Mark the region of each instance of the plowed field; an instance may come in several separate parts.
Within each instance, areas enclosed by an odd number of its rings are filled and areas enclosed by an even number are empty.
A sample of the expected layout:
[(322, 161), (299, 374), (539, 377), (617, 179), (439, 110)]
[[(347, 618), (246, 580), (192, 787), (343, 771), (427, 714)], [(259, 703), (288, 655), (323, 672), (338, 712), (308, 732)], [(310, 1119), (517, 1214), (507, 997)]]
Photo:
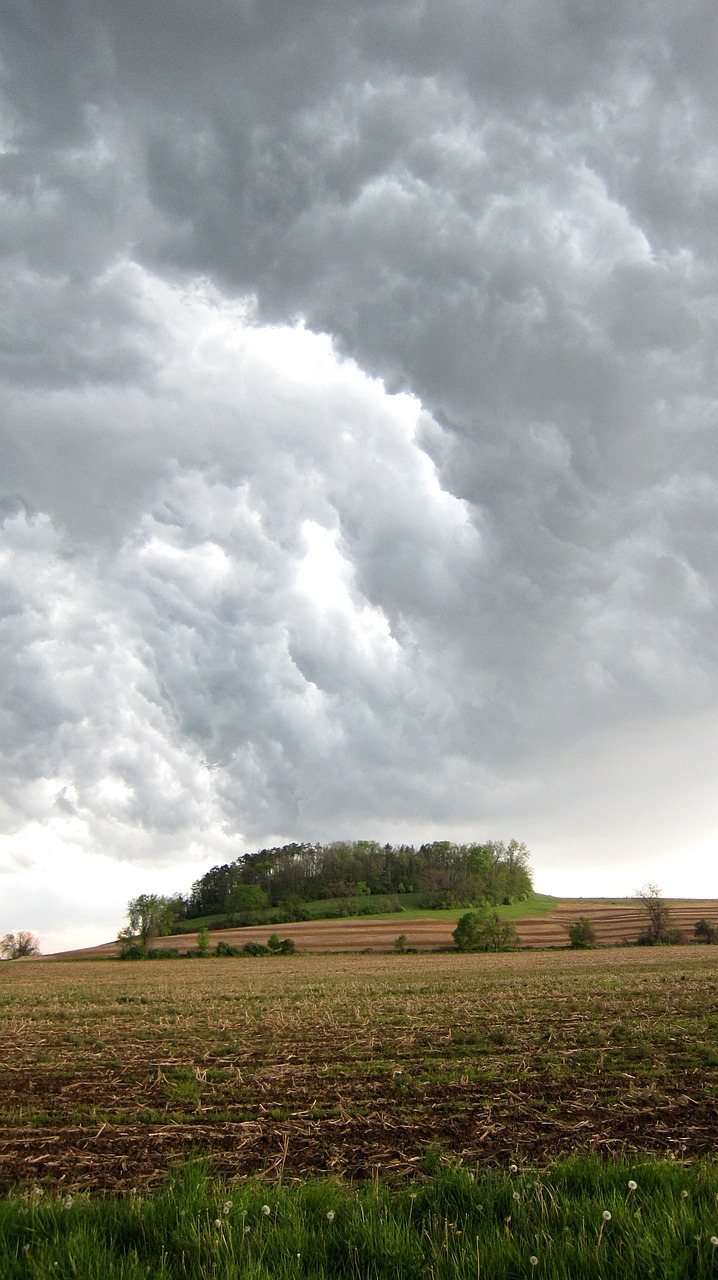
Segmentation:
[(209, 1150), (216, 1165), (232, 1175), (331, 1173), (399, 1177), (419, 1167), (429, 1149), (466, 1162), (490, 1163), (541, 1159), (575, 1149), (713, 1153), (718, 1135), (718, 947), (479, 955), (341, 956), (103, 964), (25, 962), (0, 966), (0, 1186), (43, 1181), (67, 1187), (128, 1188), (156, 1183), (170, 1162), (194, 1150)]
[[(274, 930), (282, 937), (291, 936), (300, 952), (324, 953), (335, 952), (390, 951), (399, 934), (406, 934), (406, 946), (427, 952), (453, 946), (452, 932), (462, 911), (457, 911), (453, 918), (404, 919), (400, 912), (386, 920), (369, 917), (357, 919), (327, 920), (223, 930), (212, 935), (213, 944), (220, 939), (238, 947), (251, 940), (265, 942)], [(646, 914), (635, 899), (626, 899), (615, 902), (581, 900), (561, 902), (550, 915), (516, 920), (520, 944), (531, 947), (564, 947), (568, 945), (568, 927), (581, 916), (589, 916), (594, 926), (598, 945), (613, 946), (634, 942), (647, 926)], [(692, 938), (695, 922), (703, 916), (718, 927), (718, 900), (681, 900), (669, 902), (671, 926), (684, 931), (687, 939)], [(152, 945), (158, 949), (178, 948), (182, 950), (196, 946), (196, 933), (155, 939)], [(108, 943), (88, 950), (65, 953), (67, 957), (98, 957), (116, 955), (118, 951), (117, 943)]]

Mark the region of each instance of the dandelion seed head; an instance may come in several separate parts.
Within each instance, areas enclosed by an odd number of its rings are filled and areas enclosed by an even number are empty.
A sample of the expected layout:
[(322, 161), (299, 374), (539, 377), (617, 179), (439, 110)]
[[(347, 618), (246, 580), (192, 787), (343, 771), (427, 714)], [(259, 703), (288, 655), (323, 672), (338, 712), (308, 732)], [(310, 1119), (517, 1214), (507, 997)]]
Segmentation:
[(516, 1190), (513, 1194), (513, 1198), (516, 1202), (520, 1201), (520, 1195)]
[(538, 1258), (534, 1255), (529, 1256), (529, 1263), (532, 1268), (538, 1265)]
[(333, 1223), (335, 1216), (335, 1212), (331, 1209), (327, 1212), (326, 1216), (329, 1223)]
[(611, 1211), (605, 1209), (602, 1214), (604, 1221), (609, 1221), (612, 1217)]
[(233, 1203), (231, 1200), (229, 1200), (223, 1203), (223, 1213), (225, 1216), (229, 1214), (231, 1210)]
[(637, 1183), (633, 1180), (628, 1180), (628, 1187), (629, 1191), (635, 1191), (637, 1188)]
[(513, 1174), (518, 1172), (518, 1167), (515, 1163), (511, 1163), (509, 1167), (509, 1172)]
[(681, 1198), (686, 1199), (684, 1198), (688, 1198), (688, 1191), (685, 1189), (681, 1191)]
[(711, 1237), (710, 1242), (713, 1246), (718, 1246), (718, 1236), (713, 1236)]
[(261, 1207), (261, 1214), (268, 1217), (271, 1213), (271, 1209), (269, 1205), (265, 1204)]
[(222, 1228), (223, 1226), (223, 1221), (221, 1218), (217, 1218), (216, 1220), (215, 1218), (214, 1225), (218, 1228)]

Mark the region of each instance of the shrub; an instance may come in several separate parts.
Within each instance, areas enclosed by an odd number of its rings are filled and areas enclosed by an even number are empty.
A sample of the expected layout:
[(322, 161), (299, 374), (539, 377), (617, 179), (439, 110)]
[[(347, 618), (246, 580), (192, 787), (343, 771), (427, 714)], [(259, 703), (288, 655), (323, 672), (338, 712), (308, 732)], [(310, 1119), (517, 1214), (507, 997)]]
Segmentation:
[(293, 954), (297, 951), (294, 941), (290, 938), (281, 940), (275, 932), (268, 940), (267, 945), (268, 951), (272, 954)]
[(223, 940), (219, 940), (215, 949), (215, 955), (219, 957), (231, 957), (241, 955), (241, 949), (231, 945)]
[(258, 942), (251, 941), (244, 944), (242, 951), (243, 954), (251, 956), (259, 956), (271, 954), (268, 947)]
[(570, 946), (575, 949), (586, 949), (595, 945), (596, 939), (595, 931), (591, 921), (589, 918), (582, 916), (570, 925), (568, 931)]
[(461, 917), (452, 935), (459, 951), (496, 951), (507, 950), (518, 945), (518, 936), (514, 925), (508, 921), (501, 920), (497, 913), (488, 914), (485, 908), (471, 911)]
[(138, 960), (148, 958), (149, 954), (148, 949), (138, 941), (125, 940), (121, 944), (119, 956), (120, 960)]
[(696, 923), (694, 927), (694, 935), (696, 939), (702, 942), (712, 944), (718, 942), (718, 928), (712, 926), (708, 920), (701, 918)]

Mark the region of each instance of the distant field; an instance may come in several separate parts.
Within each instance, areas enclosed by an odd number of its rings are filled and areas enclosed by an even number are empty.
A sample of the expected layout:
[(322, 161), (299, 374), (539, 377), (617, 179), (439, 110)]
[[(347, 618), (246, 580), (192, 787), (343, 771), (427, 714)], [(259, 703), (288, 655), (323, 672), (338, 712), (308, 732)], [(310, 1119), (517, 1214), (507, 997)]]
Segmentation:
[[(210, 936), (211, 946), (221, 939), (233, 945), (241, 945), (251, 940), (264, 942), (275, 931), (282, 937), (292, 936), (299, 950), (315, 953), (377, 951), (391, 950), (398, 935), (405, 934), (407, 946), (429, 952), (453, 946), (452, 932), (460, 915), (465, 912), (463, 908), (450, 911), (419, 911), (346, 919), (318, 920), (221, 930)], [(568, 927), (581, 916), (588, 916), (594, 924), (598, 946), (613, 946), (634, 942), (646, 926), (646, 917), (636, 899), (562, 900), (537, 895), (527, 903), (518, 903), (499, 909), (501, 916), (514, 920), (522, 946), (554, 948), (568, 946)], [(679, 899), (670, 901), (672, 926), (684, 930), (687, 939), (692, 938), (695, 922), (703, 916), (718, 927), (718, 900)], [(183, 950), (196, 945), (196, 932), (155, 939), (153, 946), (159, 949), (178, 948)], [(101, 958), (118, 954), (117, 943), (112, 942), (89, 949), (64, 953), (64, 958)]]
[(113, 964), (23, 962), (0, 965), (0, 1185), (62, 1181), (62, 1187), (124, 1188), (156, 1185), (169, 1164), (193, 1150), (208, 1150), (217, 1168), (230, 1175), (265, 1171), (295, 1176), (320, 1173), (399, 1177), (417, 1170), (432, 1149), (471, 1165), (542, 1160), (570, 1151), (713, 1154), (718, 1136), (718, 947), (692, 947), (472, 955), (358, 955)]

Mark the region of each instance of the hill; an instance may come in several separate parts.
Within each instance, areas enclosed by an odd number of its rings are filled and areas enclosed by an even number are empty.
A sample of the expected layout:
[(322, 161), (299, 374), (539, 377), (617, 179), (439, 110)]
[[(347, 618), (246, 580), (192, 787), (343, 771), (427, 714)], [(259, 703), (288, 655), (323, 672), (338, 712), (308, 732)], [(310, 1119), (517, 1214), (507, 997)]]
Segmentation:
[[(261, 925), (225, 930), (209, 937), (212, 948), (220, 938), (235, 947), (250, 941), (266, 942), (268, 934), (277, 931), (281, 937), (291, 936), (299, 952), (313, 953), (381, 951), (391, 951), (399, 934), (405, 934), (407, 947), (428, 952), (453, 946), (452, 932), (463, 910), (393, 915), (388, 918), (374, 917), (302, 921), (280, 926)], [(556, 948), (568, 946), (568, 927), (582, 915), (592, 920), (598, 946), (615, 946), (635, 943), (647, 925), (645, 913), (637, 899), (551, 899), (537, 895), (528, 903), (499, 909), (499, 913), (513, 919), (522, 946), (533, 948)], [(671, 926), (684, 932), (686, 940), (692, 940), (695, 921), (705, 917), (713, 926), (718, 926), (718, 899), (667, 899), (671, 917)], [(78, 959), (111, 958), (120, 954), (117, 942), (109, 942), (95, 947), (64, 952), (48, 958)], [(155, 938), (152, 945), (156, 950), (191, 949), (198, 945), (195, 932)]]

